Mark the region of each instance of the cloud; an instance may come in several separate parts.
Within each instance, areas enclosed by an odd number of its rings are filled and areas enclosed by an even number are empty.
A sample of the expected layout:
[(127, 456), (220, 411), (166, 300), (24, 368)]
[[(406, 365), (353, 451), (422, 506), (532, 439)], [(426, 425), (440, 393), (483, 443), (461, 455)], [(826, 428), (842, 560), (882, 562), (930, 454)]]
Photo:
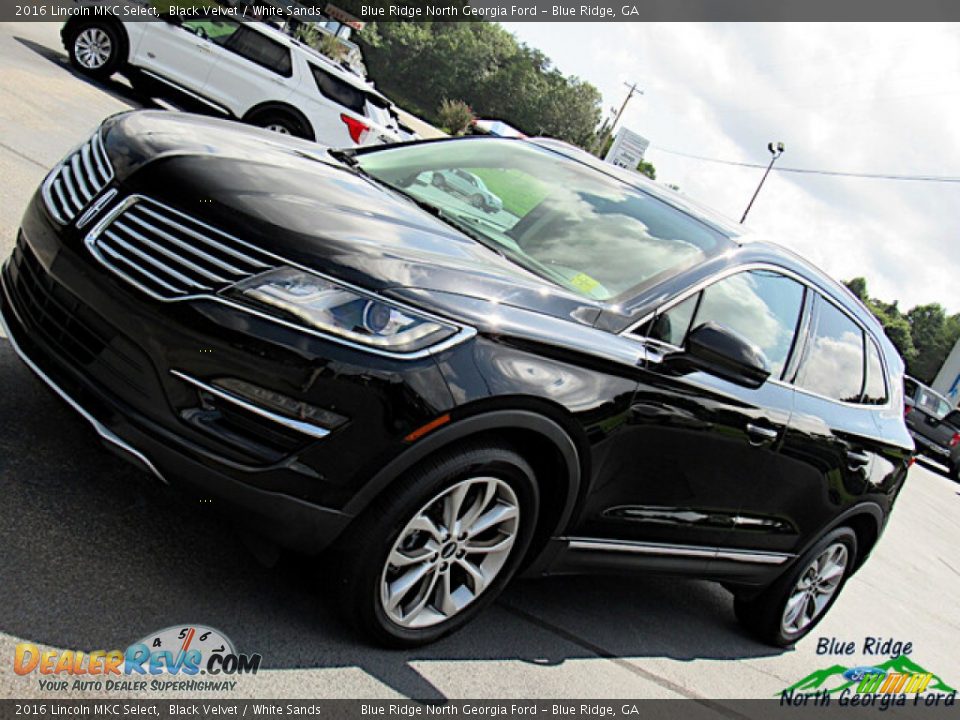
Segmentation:
[[(510, 23), (507, 28), (551, 57), (562, 71), (596, 83), (609, 105), (618, 105), (626, 95), (625, 82), (638, 82), (645, 94), (633, 99), (621, 122), (653, 141), (646, 157), (657, 166), (658, 180), (678, 184), (686, 195), (739, 219), (763, 171), (713, 164), (669, 154), (665, 149), (741, 161), (766, 163), (766, 142), (782, 140), (787, 146), (781, 165), (856, 171), (960, 175), (960, 27), (947, 24), (786, 24)], [(796, 250), (837, 279), (866, 276), (871, 293), (905, 306), (937, 300), (953, 312), (960, 311), (960, 294), (954, 290), (959, 273), (960, 185), (801, 176), (772, 173), (746, 222), (758, 235)]]

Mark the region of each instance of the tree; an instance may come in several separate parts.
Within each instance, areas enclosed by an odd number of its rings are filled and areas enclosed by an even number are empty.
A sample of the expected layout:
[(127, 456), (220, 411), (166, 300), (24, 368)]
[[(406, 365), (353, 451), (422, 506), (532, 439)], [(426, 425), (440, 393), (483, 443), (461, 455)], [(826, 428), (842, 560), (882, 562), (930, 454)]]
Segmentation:
[(449, 100), (445, 99), (441, 103), (437, 111), (438, 119), (443, 129), (451, 135), (461, 135), (468, 129), (475, 119), (474, 115), (471, 109), (465, 102), (458, 100)]
[(647, 161), (641, 160), (636, 169), (640, 173), (652, 180), (656, 180), (656, 170), (653, 164)]
[(949, 338), (947, 332), (947, 317), (944, 309), (938, 302), (912, 308), (907, 314), (907, 319), (910, 325), (913, 343), (917, 350), (918, 356), (911, 369), (912, 373), (925, 382), (931, 383), (957, 338)]
[(593, 143), (600, 118), (601, 95), (594, 86), (578, 78), (564, 76), (541, 51), (522, 43), (498, 24), (486, 22), (385, 22), (358, 34), (370, 75), (380, 89), (402, 106), (434, 123), (440, 123), (438, 112), (442, 100), (459, 97), (470, 106), (478, 116), (504, 120), (529, 135), (549, 135), (586, 148)]
[(898, 350), (906, 363), (908, 373), (927, 383), (932, 382), (947, 356), (960, 337), (960, 314), (948, 315), (943, 307), (937, 303), (916, 306), (904, 314), (900, 311), (897, 300), (890, 303), (869, 297), (866, 280), (860, 276), (844, 283), (871, 311), (880, 320), (886, 334)]

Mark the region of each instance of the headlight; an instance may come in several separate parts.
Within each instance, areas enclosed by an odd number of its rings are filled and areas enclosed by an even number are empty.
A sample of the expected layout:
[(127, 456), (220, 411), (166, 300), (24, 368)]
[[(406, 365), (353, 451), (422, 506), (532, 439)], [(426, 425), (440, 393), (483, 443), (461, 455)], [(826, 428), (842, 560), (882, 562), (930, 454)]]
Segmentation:
[(361, 345), (396, 353), (407, 353), (419, 351), (446, 340), (458, 332), (456, 328), (342, 286), (323, 278), (294, 268), (281, 268), (258, 275), (235, 285), (226, 292), (280, 312), (309, 327), (323, 331)]

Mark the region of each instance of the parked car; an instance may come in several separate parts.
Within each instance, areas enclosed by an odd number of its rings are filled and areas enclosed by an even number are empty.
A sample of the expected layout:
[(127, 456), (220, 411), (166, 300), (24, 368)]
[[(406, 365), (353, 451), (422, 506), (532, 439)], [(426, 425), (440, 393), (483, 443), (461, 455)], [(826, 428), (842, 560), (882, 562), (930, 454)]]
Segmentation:
[[(771, 243), (744, 240), (735, 227), (644, 180), (555, 141), (472, 137), (339, 151), (206, 117), (142, 110), (109, 118), (90, 140), (53, 169), (26, 211), (12, 256), (0, 272), (0, 313), (14, 351), (120, 454), (166, 481), (194, 489), (244, 518), (265, 540), (312, 553), (330, 549), (322, 572), (354, 622), (379, 643), (408, 646), (437, 640), (477, 616), (515, 575), (608, 571), (656, 572), (712, 579), (732, 590), (739, 621), (769, 644), (789, 646), (810, 632), (875, 546), (905, 479), (914, 448), (902, 412), (902, 361), (872, 315), (844, 288), (807, 262)], [(426, 172), (506, 170), (527, 200), (527, 211), (507, 228), (484, 227), (461, 202), (417, 179)]]
[(361, 78), (267, 23), (237, 20), (226, 16), (183, 19), (174, 15), (165, 16), (166, 22), (120, 21), (114, 16), (74, 15), (64, 25), (60, 33), (72, 65), (83, 74), (104, 80), (118, 71), (128, 76), (134, 86), (151, 96), (168, 89), (183, 93), (220, 114), (281, 133), (337, 146), (392, 143), (409, 138), (401, 131), (391, 102)]
[(914, 440), (919, 453), (946, 466), (952, 478), (960, 482), (960, 412), (943, 396), (914, 378), (905, 375), (904, 380), (904, 412), (908, 429)]
[(456, 168), (432, 171), (431, 183), (439, 189), (462, 196), (472, 205), (488, 213), (500, 212), (503, 208), (503, 203), (501, 198), (489, 190), (481, 178), (472, 173)]

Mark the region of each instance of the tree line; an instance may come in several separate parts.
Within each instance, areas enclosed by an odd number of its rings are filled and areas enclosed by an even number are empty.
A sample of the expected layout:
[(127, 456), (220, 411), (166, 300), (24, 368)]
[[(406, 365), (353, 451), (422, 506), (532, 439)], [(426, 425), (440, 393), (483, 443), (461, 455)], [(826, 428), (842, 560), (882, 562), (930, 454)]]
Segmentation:
[(932, 382), (947, 356), (960, 337), (960, 313), (949, 315), (940, 303), (918, 305), (905, 312), (900, 310), (898, 300), (891, 303), (869, 296), (866, 280), (860, 276), (844, 283), (873, 313), (882, 324), (886, 334), (898, 350), (906, 363), (907, 373), (927, 384)]
[(588, 149), (593, 144), (601, 115), (601, 94), (595, 86), (574, 76), (565, 76), (544, 53), (521, 42), (498, 24), (486, 22), (465, 22), (449, 23), (427, 22), (370, 23), (356, 36), (362, 48), (369, 75), (378, 88), (402, 107), (435, 124), (440, 122), (440, 108), (444, 101), (463, 101), (479, 117), (503, 120), (529, 135), (549, 135)]

